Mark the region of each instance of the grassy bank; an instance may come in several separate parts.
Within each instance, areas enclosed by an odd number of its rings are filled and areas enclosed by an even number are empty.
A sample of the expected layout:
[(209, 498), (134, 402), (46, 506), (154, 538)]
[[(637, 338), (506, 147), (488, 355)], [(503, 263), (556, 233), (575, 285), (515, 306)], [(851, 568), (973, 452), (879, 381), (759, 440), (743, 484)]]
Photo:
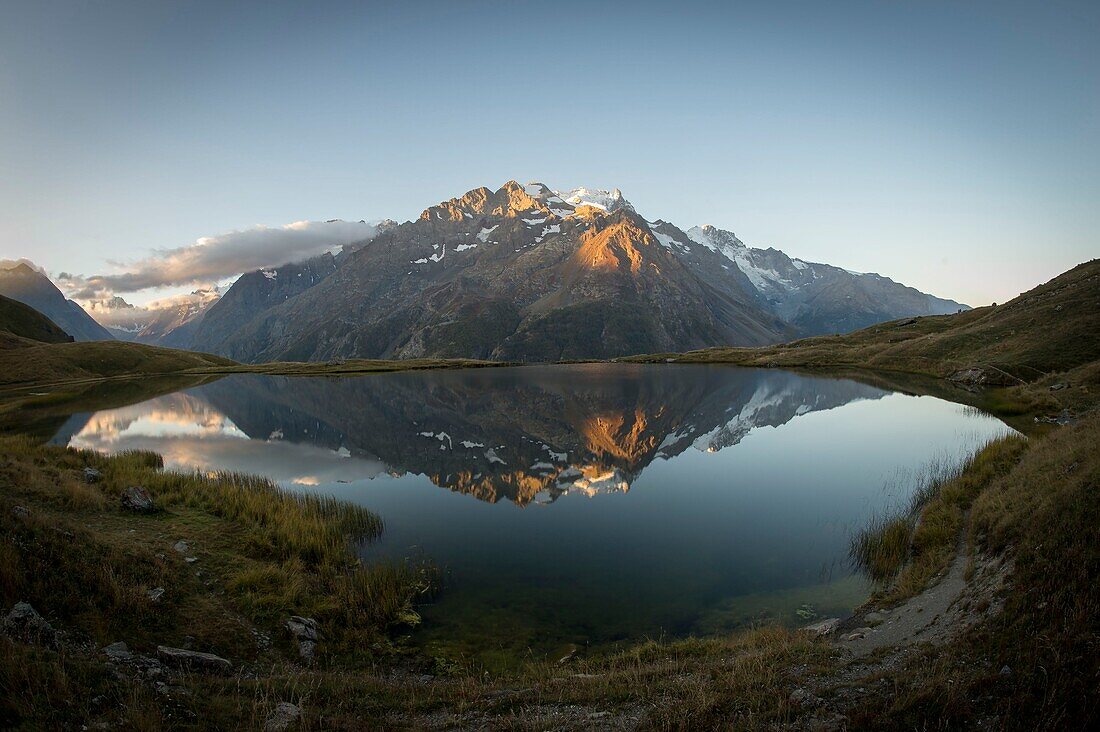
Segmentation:
[[(249, 672), (297, 663), (296, 648), (281, 624), (292, 614), (316, 618), (321, 629), (317, 665), (357, 669), (391, 653), (389, 627), (416, 621), (415, 606), (434, 587), (434, 569), (416, 564), (361, 564), (351, 543), (381, 534), (381, 519), (358, 507), (328, 499), (291, 495), (263, 479), (235, 474), (185, 475), (160, 470), (160, 456), (141, 452), (112, 456), (37, 445), (25, 439), (1, 438), (0, 453), (0, 606), (27, 601), (68, 637), (59, 652), (4, 640), (4, 661), (0, 670), (0, 725), (69, 726), (101, 715), (91, 704), (97, 696), (121, 703), (135, 716), (123, 724), (155, 729), (170, 711), (151, 687), (107, 674), (97, 648), (123, 640), (135, 651), (155, 655), (156, 645), (188, 647), (222, 656)], [(149, 514), (134, 513), (119, 506), (123, 488), (139, 484), (150, 492), (158, 510)], [(101, 471), (100, 481), (91, 484), (83, 477), (86, 466)]]

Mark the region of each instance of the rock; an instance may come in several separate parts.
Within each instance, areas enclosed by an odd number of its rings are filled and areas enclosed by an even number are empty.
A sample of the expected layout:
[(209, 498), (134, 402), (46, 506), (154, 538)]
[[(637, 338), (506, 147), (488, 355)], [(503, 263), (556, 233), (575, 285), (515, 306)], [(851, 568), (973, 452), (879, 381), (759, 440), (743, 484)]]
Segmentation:
[(999, 675), (1006, 678), (1011, 677), (1013, 673), (1011, 669), (1008, 665), (1003, 665), (999, 672)]
[(193, 556), (187, 556), (189, 557), (185, 557), (185, 562), (189, 564), (192, 564), (198, 561), (198, 558)]
[(319, 639), (319, 627), (315, 619), (298, 616), (291, 616), (285, 624), (288, 630), (298, 643), (300, 657), (309, 662), (313, 659), (317, 643)]
[(900, 321), (896, 325), (896, 327), (901, 327), (915, 324), (917, 322), (917, 318), (910, 318)]
[(866, 614), (863, 619), (869, 626), (874, 627), (885, 621), (886, 615), (880, 612), (872, 611)]
[(107, 656), (110, 661), (119, 662), (128, 662), (134, 657), (127, 645), (124, 641), (118, 641), (103, 648), (102, 652)]
[(141, 487), (133, 486), (125, 489), (122, 494), (120, 500), (122, 508), (131, 511), (138, 513), (152, 513), (155, 509), (154, 503), (152, 498), (148, 491)]
[(807, 706), (812, 703), (815, 699), (812, 693), (808, 690), (804, 688), (796, 688), (790, 695), (789, 702), (792, 706), (799, 707)]
[(978, 367), (971, 367), (966, 369), (960, 369), (948, 376), (948, 380), (966, 386), (1010, 386), (1020, 382), (1007, 374), (997, 369), (986, 369)]
[(232, 669), (232, 663), (228, 660), (213, 654), (163, 646), (158, 646), (157, 651), (159, 658), (168, 665), (187, 670), (217, 673), (229, 673)]
[(287, 702), (281, 702), (276, 707), (272, 715), (266, 721), (264, 727), (265, 732), (284, 732), (296, 724), (300, 718), (301, 714), (301, 710), (297, 705)]
[(101, 480), (101, 472), (95, 468), (85, 467), (83, 471), (84, 482), (92, 484), (97, 483)]
[(24, 506), (18, 505), (12, 508), (12, 514), (19, 518), (24, 518), (29, 517), (30, 513), (29, 509)]
[(153, 589), (148, 590), (146, 594), (151, 601), (155, 603), (159, 602), (166, 592), (165, 588), (161, 587), (158, 587)]
[(189, 550), (189, 545), (183, 540), (178, 540), (173, 546), (173, 550), (181, 554), (186, 554)]
[(841, 622), (841, 618), (828, 618), (803, 627), (802, 630), (819, 635), (827, 635), (835, 631)]
[(861, 627), (863, 628), (858, 628), (844, 638), (845, 641), (853, 641), (862, 639), (872, 632), (872, 629), (868, 627)]
[(1049, 391), (1059, 391), (1067, 388), (1069, 385), (1059, 382), (1061, 383), (1056, 383), (1049, 387)]
[(0, 624), (0, 630), (9, 637), (22, 642), (50, 647), (57, 647), (58, 634), (46, 620), (29, 604), (25, 602), (19, 602), (14, 605)]

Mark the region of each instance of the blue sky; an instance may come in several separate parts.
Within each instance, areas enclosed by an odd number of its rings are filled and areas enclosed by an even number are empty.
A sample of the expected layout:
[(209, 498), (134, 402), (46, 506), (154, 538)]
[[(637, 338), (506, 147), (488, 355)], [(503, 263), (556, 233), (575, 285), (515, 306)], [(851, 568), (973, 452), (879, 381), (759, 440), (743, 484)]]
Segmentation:
[(477, 186), (538, 179), (553, 187), (619, 187), (643, 215), (687, 226), (708, 222), (734, 231), (751, 246), (775, 246), (795, 256), (883, 274), (934, 293), (975, 304), (1002, 301), (1100, 252), (1100, 3), (928, 2), (737, 3), (403, 2), (399, 3), (9, 2), (0, 3), (0, 258), (28, 257), (52, 272), (92, 274), (209, 236), (259, 224), (276, 227), (300, 220), (412, 218), (427, 206)]

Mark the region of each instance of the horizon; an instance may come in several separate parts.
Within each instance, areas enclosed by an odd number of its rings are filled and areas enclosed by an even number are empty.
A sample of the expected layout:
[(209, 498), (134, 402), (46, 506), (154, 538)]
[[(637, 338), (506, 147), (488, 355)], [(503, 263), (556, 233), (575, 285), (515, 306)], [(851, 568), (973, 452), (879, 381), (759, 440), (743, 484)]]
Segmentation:
[[(138, 264), (244, 231), (258, 252), (295, 233), (302, 246), (322, 247), (320, 221), (410, 220), (430, 206), (482, 185), (539, 180), (554, 188), (619, 188), (647, 220), (665, 219), (684, 229), (707, 223), (736, 233), (746, 244), (860, 272), (875, 272), (924, 292), (976, 306), (1005, 301), (1096, 255), (1093, 233), (1100, 224), (1100, 131), (1097, 101), (1099, 8), (1091, 3), (886, 6), (848, 1), (825, 9), (806, 3), (716, 9), (700, 3), (673, 17), (658, 3), (641, 3), (626, 11), (560, 2), (549, 15), (533, 3), (461, 5), (427, 2), (392, 8), (333, 2), (302, 9), (288, 3), (264, 4), (265, 12), (210, 3), (158, 8), (135, 2), (11, 4), (0, 10), (0, 156), (10, 174), (0, 180), (0, 259), (29, 259), (57, 277), (122, 275)], [(232, 278), (243, 270), (207, 281), (112, 292), (139, 305)]]

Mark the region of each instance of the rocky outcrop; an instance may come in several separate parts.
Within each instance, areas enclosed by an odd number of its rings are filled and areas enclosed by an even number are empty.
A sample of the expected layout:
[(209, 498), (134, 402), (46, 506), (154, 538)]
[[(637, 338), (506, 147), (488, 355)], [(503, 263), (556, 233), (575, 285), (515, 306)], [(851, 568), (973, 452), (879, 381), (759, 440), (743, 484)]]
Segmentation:
[(57, 647), (60, 634), (27, 602), (17, 602), (0, 623), (0, 632), (12, 639), (25, 643), (53, 648)]

